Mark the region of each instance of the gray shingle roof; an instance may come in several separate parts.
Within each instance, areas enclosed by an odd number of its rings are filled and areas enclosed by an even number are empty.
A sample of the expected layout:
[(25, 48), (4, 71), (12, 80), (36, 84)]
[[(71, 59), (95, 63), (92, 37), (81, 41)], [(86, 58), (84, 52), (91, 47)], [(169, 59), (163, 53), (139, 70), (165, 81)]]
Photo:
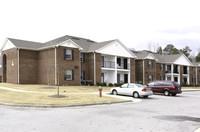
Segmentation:
[(45, 45), (42, 43), (29, 41), (16, 39), (10, 38), (7, 39), (9, 40), (18, 48), (28, 48), (26, 49), (36, 50), (42, 47), (43, 46)]
[(172, 63), (177, 60), (181, 55), (182, 57), (182, 54), (168, 55), (163, 55), (154, 53), (149, 51), (144, 50), (142, 51), (136, 51), (132, 52), (139, 58), (137, 59), (145, 59), (145, 57), (146, 57), (150, 54), (154, 56), (157, 60), (158, 62), (163, 63)]

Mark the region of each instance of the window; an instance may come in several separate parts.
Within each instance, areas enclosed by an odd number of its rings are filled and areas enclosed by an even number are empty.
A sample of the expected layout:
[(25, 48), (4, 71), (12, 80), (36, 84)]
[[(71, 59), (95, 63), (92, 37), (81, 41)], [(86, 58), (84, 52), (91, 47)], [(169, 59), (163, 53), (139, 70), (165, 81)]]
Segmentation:
[(152, 82), (153, 80), (153, 75), (148, 75), (148, 82)]
[(73, 60), (73, 50), (69, 49), (64, 49), (64, 59), (67, 60), (65, 59), (72, 60)]
[(82, 53), (80, 55), (80, 62), (85, 62), (85, 55), (86, 54)]
[(163, 70), (163, 64), (160, 64), (160, 70)]
[(148, 63), (148, 68), (153, 68), (153, 62), (149, 60), (147, 63)]
[(120, 87), (123, 88), (127, 88), (128, 86), (128, 84), (124, 84)]
[(155, 84), (156, 83), (152, 82), (147, 85), (149, 86), (154, 86)]
[(81, 80), (85, 80), (85, 71), (81, 71)]
[(134, 88), (136, 86), (133, 84), (129, 84), (128, 88)]
[(64, 80), (74, 80), (74, 78), (72, 77), (74, 77), (73, 73), (74, 75), (74, 71), (72, 70), (66, 70), (66, 77), (65, 75)]

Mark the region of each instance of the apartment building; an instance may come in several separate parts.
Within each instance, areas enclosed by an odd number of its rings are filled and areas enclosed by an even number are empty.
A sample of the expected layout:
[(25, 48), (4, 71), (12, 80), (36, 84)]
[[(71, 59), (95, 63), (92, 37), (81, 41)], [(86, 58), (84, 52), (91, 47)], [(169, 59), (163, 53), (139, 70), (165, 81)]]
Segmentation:
[(20, 84), (48, 84), (55, 85), (59, 83), (59, 85), (80, 85), (82, 81), (87, 80), (91, 81), (95, 84), (97, 82), (116, 83), (135, 82), (135, 58), (137, 57), (118, 40), (114, 40), (103, 42), (96, 42), (88, 39), (66, 35), (44, 43), (35, 42), (16, 39), (8, 38), (5, 41), (1, 49), (2, 61), (2, 81), (4, 82)]
[(168, 55), (163, 55), (152, 53), (154, 52), (147, 51), (143, 50), (145, 51), (133, 51), (137, 58), (135, 63), (136, 73), (136, 82), (143, 83), (141, 84), (146, 84), (152, 81), (159, 80), (168, 80), (175, 81), (181, 84), (191, 84), (196, 83), (196, 74), (194, 65), (190, 62), (190, 61), (184, 54)]

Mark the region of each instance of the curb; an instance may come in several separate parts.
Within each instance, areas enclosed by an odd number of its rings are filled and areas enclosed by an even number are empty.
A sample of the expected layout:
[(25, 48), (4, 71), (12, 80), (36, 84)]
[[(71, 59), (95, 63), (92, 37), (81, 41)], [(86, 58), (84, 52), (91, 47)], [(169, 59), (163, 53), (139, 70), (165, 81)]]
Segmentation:
[(200, 90), (182, 90), (182, 92), (191, 92), (200, 91)]
[(131, 100), (127, 100), (125, 101), (117, 101), (109, 102), (95, 103), (82, 104), (78, 104), (64, 105), (38, 105), (24, 104), (18, 104), (4, 103), (0, 103), (0, 105), (8, 106), (17, 107), (28, 107), (43, 108), (58, 108), (69, 107), (73, 107), (86, 106), (101, 105), (110, 104), (125, 103), (130, 102), (134, 102)]

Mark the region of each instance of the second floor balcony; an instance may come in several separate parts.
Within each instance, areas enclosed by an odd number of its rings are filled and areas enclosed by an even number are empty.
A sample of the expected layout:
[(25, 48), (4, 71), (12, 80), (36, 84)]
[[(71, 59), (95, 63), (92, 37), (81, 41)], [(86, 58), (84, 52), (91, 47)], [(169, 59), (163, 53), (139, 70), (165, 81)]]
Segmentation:
[(115, 69), (115, 63), (117, 65), (116, 68), (119, 69), (130, 69), (130, 65), (127, 63), (117, 63), (110, 61), (103, 61), (105, 62), (101, 62), (101, 67), (104, 68), (110, 68)]

